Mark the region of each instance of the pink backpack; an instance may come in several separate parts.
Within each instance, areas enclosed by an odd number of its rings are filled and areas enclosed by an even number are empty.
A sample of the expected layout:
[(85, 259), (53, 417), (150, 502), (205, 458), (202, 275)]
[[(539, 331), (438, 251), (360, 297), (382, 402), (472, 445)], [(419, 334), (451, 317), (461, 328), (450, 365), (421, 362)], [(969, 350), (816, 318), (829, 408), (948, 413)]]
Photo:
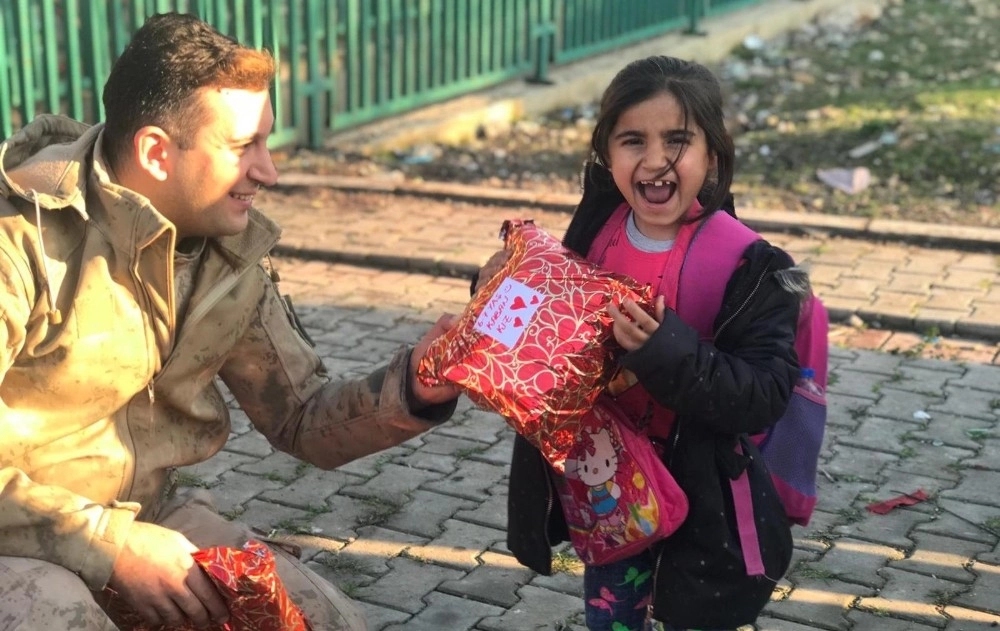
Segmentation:
[[(828, 313), (818, 297), (811, 295), (803, 302), (800, 312), (795, 345), (801, 369), (811, 371), (814, 388), (802, 381), (795, 386), (785, 414), (767, 432), (751, 437), (759, 447), (790, 521), (807, 526), (816, 502), (816, 476), (827, 416), (826, 390), (828, 367)], [(721, 306), (726, 284), (740, 262), (747, 247), (761, 237), (729, 214), (719, 210), (705, 219), (695, 234), (680, 272), (677, 311), (683, 320), (696, 327), (703, 339), (712, 339), (714, 320)]]
[[(826, 424), (827, 408), (825, 395), (828, 367), (828, 314), (822, 302), (814, 295), (810, 295), (801, 306), (795, 345), (801, 368), (811, 370), (813, 385), (801, 382), (795, 386), (785, 414), (768, 431), (750, 438), (758, 445), (789, 519), (796, 524), (807, 525), (816, 503), (816, 473)], [(668, 296), (667, 285), (679, 278), (675, 309), (682, 319), (697, 330), (701, 339), (710, 340), (714, 338), (714, 322), (721, 307), (727, 283), (741, 261), (747, 247), (762, 237), (724, 211), (715, 211), (692, 231), (682, 231), (677, 242), (687, 250), (679, 270), (667, 268), (657, 293)], [(629, 207), (622, 203), (610, 217), (591, 245), (590, 252), (600, 251), (607, 246), (618, 225), (626, 219)], [(739, 503), (749, 503), (749, 496), (734, 485), (734, 499)]]

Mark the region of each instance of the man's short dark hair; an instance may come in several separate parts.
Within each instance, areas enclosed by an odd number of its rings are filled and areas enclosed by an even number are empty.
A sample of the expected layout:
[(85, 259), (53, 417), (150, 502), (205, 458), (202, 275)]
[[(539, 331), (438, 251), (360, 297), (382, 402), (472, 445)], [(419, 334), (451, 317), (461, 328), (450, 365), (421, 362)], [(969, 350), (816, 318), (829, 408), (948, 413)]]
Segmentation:
[(220, 87), (261, 91), (269, 89), (275, 73), (274, 61), (269, 53), (244, 46), (192, 14), (166, 13), (151, 16), (136, 33), (114, 65), (103, 91), (106, 122), (103, 151), (106, 159), (113, 167), (122, 163), (131, 152), (134, 135), (140, 128), (151, 125), (162, 128), (183, 148), (189, 147), (197, 130), (205, 121), (205, 112), (201, 109), (197, 90), (206, 87)]

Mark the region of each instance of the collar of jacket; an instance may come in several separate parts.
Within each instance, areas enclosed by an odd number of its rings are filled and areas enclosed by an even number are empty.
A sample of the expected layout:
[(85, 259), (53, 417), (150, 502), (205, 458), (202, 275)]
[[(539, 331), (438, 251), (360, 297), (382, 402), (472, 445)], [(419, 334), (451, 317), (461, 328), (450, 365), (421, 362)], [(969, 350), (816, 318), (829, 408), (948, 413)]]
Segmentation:
[[(174, 233), (172, 224), (155, 209), (145, 197), (112, 182), (101, 155), (101, 141), (104, 124), (89, 126), (64, 116), (47, 114), (39, 116), (0, 146), (0, 195), (22, 197), (47, 212), (72, 208), (85, 220), (107, 225), (106, 235), (118, 250), (132, 254), (135, 249), (142, 249), (168, 233), (173, 247)], [(251, 209), (247, 229), (236, 235), (212, 239), (234, 269), (241, 269), (258, 262), (278, 241), (280, 230), (276, 224), (257, 210)], [(96, 193), (101, 203), (99, 209), (87, 209), (87, 195)], [(97, 218), (90, 216), (99, 210), (103, 216)], [(88, 186), (96, 190), (88, 192)]]

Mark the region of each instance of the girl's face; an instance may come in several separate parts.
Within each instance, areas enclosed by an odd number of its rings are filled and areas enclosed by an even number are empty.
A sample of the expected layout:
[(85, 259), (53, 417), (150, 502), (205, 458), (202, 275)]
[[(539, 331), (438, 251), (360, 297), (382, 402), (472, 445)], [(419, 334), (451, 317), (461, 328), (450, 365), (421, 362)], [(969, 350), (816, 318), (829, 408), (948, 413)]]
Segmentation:
[(715, 155), (709, 150), (703, 130), (689, 118), (685, 127), (684, 111), (672, 93), (662, 92), (625, 110), (610, 133), (608, 152), (610, 170), (616, 185), (634, 212), (636, 224), (643, 235), (655, 240), (667, 240), (675, 238), (680, 224), (705, 182), (707, 175), (715, 166)]

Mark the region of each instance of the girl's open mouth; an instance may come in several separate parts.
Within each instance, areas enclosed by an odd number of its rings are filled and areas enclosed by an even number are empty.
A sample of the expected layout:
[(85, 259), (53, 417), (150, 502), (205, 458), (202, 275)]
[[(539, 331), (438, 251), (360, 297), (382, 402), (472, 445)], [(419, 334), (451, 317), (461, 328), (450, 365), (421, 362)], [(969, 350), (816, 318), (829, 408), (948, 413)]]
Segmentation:
[(655, 204), (661, 204), (670, 200), (676, 191), (677, 187), (676, 182), (672, 182), (661, 180), (648, 180), (638, 182), (637, 186), (641, 195), (648, 201)]

